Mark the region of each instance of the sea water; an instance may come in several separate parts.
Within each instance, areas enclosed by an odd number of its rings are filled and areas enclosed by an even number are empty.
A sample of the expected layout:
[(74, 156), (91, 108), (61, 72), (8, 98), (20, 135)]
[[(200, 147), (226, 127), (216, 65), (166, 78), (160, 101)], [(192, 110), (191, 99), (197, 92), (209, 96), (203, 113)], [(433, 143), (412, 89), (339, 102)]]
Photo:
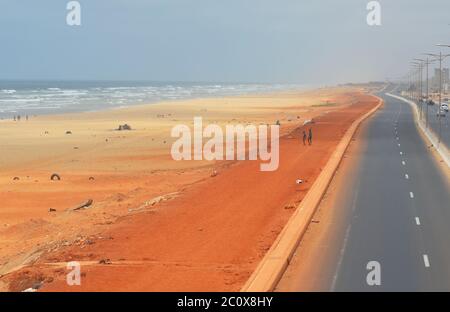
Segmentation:
[(138, 81), (134, 82), (106, 81), (0, 81), (0, 119), (12, 118), (16, 115), (28, 116), (47, 114), (88, 111), (96, 111), (102, 109), (124, 107), (132, 105), (152, 103), (171, 100), (177, 100), (197, 98), (231, 96), (249, 94), (258, 94), (289, 90), (305, 89), (305, 86), (292, 84), (255, 84), (243, 83), (239, 84), (223, 83), (195, 83), (175, 82), (171, 83)]

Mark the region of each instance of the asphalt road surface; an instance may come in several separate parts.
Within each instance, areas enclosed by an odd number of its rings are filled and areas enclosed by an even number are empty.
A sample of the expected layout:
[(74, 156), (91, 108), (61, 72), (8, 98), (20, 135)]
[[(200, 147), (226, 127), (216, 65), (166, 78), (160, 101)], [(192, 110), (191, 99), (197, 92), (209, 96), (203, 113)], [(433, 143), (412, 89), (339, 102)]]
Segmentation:
[[(350, 152), (349, 159), (358, 157), (358, 161), (345, 160), (344, 168), (340, 168), (326, 196), (332, 198), (326, 210), (321, 209), (322, 214), (333, 213), (334, 217), (327, 224), (326, 218), (319, 224), (321, 216), (315, 216), (316, 222), (311, 224), (296, 253), (277, 290), (284, 291), (450, 291), (450, 187), (444, 166), (435, 159), (415, 125), (411, 108), (408, 104), (384, 95), (385, 106), (364, 124), (364, 129), (358, 132), (355, 139), (364, 142), (364, 147)], [(373, 282), (374, 267), (366, 267), (374, 260), (380, 265), (380, 284), (371, 285), (367, 283), (368, 274)]]

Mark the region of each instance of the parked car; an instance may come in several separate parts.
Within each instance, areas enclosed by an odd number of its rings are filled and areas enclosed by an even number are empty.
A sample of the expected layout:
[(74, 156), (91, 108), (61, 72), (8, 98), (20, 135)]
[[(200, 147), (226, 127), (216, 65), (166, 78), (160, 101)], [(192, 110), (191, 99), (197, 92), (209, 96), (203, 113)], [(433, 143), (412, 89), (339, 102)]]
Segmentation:
[(441, 106), (441, 110), (444, 110), (446, 112), (450, 111), (449, 110), (448, 104), (442, 104)]
[(430, 100), (426, 103), (429, 105), (434, 105), (435, 103), (434, 104), (433, 100)]

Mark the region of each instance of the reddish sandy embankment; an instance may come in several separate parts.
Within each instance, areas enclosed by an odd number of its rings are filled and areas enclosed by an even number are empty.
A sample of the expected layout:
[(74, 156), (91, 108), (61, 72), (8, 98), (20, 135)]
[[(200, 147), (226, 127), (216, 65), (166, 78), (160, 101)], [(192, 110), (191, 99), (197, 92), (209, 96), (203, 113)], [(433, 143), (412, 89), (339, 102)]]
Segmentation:
[[(287, 94), (274, 96), (190, 101), (186, 103), (167, 103), (115, 111), (52, 117), (39, 117), (25, 125), (1, 123), (0, 132), (11, 152), (0, 160), (7, 165), (2, 171), (0, 198), (3, 204), (0, 210), (0, 290), (20, 291), (41, 282), (43, 291), (234, 291), (240, 289), (270, 246), (310, 187), (350, 124), (377, 104), (376, 99), (358, 89), (329, 89), (300, 94)], [(277, 171), (261, 172), (257, 161), (225, 162), (175, 162), (170, 159), (170, 127), (179, 122), (191, 123), (192, 116), (204, 116), (204, 121), (222, 124), (235, 123), (266, 123), (281, 120), (283, 136), (280, 141), (280, 164)], [(75, 260), (81, 263), (82, 285), (69, 287), (66, 283), (66, 262)], [(314, 117), (312, 146), (303, 146), (300, 139), (303, 121)], [(137, 130), (124, 133), (111, 130), (121, 121), (129, 122)], [(74, 211), (70, 209), (89, 198), (95, 201), (89, 209)], [(62, 175), (62, 181), (48, 181), (54, 171)], [(70, 137), (62, 133), (64, 129), (73, 131)], [(296, 179), (304, 179), (304, 184), (296, 184)], [(211, 177), (212, 167), (219, 173)], [(57, 210), (49, 213), (49, 207)]]

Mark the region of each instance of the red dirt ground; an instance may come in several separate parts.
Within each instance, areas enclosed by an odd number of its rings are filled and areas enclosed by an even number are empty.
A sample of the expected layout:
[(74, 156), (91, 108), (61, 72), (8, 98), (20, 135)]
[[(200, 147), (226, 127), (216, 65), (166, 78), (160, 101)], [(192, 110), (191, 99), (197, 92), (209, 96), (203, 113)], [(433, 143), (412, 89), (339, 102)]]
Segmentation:
[[(161, 203), (153, 210), (124, 217), (101, 236), (106, 238), (81, 247), (73, 245), (42, 257), (33, 266), (11, 274), (10, 279), (37, 279), (46, 281), (40, 290), (47, 291), (238, 291), (248, 278), (283, 227), (318, 175), (343, 135), (352, 122), (375, 106), (378, 100), (363, 93), (355, 95), (354, 103), (317, 118), (312, 126), (314, 137), (313, 146), (303, 146), (300, 138), (303, 127), (280, 139), (280, 164), (278, 170), (271, 172), (261, 172), (257, 161), (242, 161), (219, 172), (217, 176), (203, 181), (183, 191), (181, 196)], [(81, 262), (82, 285), (69, 287), (66, 283), (64, 262), (74, 260)], [(299, 178), (307, 182), (301, 184), (295, 184)], [(61, 262), (60, 267), (46, 264)], [(99, 259), (108, 259), (105, 264), (100, 264)], [(17, 284), (18, 289), (24, 286)]]

